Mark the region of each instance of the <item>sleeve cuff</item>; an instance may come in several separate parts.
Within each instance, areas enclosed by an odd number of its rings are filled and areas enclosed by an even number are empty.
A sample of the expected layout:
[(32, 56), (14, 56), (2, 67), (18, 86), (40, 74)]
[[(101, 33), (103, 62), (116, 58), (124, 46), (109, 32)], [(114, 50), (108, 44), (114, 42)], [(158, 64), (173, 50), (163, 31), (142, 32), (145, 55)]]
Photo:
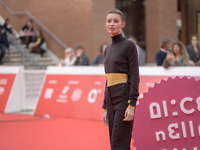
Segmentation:
[(130, 108), (134, 110), (135, 108), (135, 106), (132, 106), (129, 104), (128, 108)]
[(135, 109), (135, 105), (131, 105), (130, 102), (132, 101), (128, 100), (128, 105), (129, 103), (128, 108), (130, 108), (134, 110)]
[(102, 109), (106, 109), (106, 105), (104, 104), (103, 103)]
[(132, 106), (136, 106), (136, 100), (128, 100), (128, 103)]

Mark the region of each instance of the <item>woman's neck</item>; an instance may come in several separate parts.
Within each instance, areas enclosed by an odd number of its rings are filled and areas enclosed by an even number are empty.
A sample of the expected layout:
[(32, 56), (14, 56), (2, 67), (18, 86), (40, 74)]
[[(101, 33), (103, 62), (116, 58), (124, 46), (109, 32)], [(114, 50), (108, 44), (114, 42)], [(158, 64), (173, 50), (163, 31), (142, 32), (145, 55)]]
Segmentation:
[(112, 43), (117, 43), (123, 40), (124, 39), (121, 34), (119, 34), (117, 35), (112, 37)]
[(116, 34), (111, 34), (111, 37), (114, 37), (122, 33), (118, 33)]
[(180, 52), (179, 54), (176, 54), (175, 56), (176, 60), (179, 60), (181, 56)]

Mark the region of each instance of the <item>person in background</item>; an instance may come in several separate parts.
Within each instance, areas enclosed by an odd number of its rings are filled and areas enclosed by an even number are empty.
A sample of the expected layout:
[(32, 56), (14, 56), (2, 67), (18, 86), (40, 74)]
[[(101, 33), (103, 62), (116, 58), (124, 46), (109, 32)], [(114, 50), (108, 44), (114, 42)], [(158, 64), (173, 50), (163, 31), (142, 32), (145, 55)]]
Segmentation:
[(141, 48), (137, 43), (137, 39), (133, 37), (130, 37), (129, 40), (133, 41), (136, 46), (138, 54), (138, 59), (139, 57), (138, 62), (139, 60), (139, 66), (144, 66), (146, 63), (146, 51), (145, 53), (144, 49)]
[(11, 22), (9, 18), (6, 18), (4, 23), (2, 27), (6, 29), (6, 31), (12, 35), (13, 35), (13, 31), (11, 25), (10, 24)]
[(76, 58), (75, 54), (73, 49), (69, 47), (70, 48), (65, 49), (65, 59), (63, 60), (62, 58), (60, 64), (62, 66), (73, 66), (75, 64)]
[(46, 51), (46, 45), (45, 40), (43, 36), (43, 34), (41, 30), (37, 30), (36, 33), (36, 41), (35, 42), (31, 42), (28, 46), (30, 49), (31, 47), (31, 53), (41, 54), (39, 55), (43, 56), (43, 55)]
[(191, 36), (191, 45), (188, 45), (187, 48), (188, 53), (190, 57), (190, 61), (191, 59), (198, 67), (200, 64), (200, 48), (198, 44), (198, 36), (195, 34)]
[(29, 43), (33, 42), (33, 40), (35, 36), (35, 31), (33, 25), (33, 21), (30, 19), (28, 19), (26, 23), (22, 28), (20, 32), (20, 38), (23, 44), (26, 44), (27, 48), (29, 44)]
[(0, 64), (4, 64), (3, 63), (2, 59), (4, 58), (6, 52), (6, 48), (9, 48), (9, 45), (6, 32), (6, 29), (1, 26), (0, 27)]
[(4, 27), (7, 33), (7, 38), (8, 42), (10, 45), (10, 46), (14, 45), (12, 44), (15, 43), (18, 38), (18, 33), (14, 30), (13, 29), (11, 23), (10, 25), (11, 21), (9, 18), (6, 18), (4, 24), (2, 25), (3, 29)]
[(84, 51), (84, 47), (80, 45), (78, 46), (77, 46), (76, 50), (76, 54), (77, 60), (76, 58), (75, 65), (78, 66), (82, 66), (89, 65), (90, 64), (89, 59), (85, 52)]
[(183, 43), (179, 41), (172, 43), (172, 53), (168, 53), (168, 54), (165, 59), (163, 64), (164, 68), (168, 68), (170, 66), (193, 66), (195, 65), (194, 62), (189, 59), (189, 56), (185, 47)]
[(156, 63), (158, 66), (162, 66), (165, 59), (168, 53), (169, 51), (170, 53), (170, 46), (171, 42), (170, 39), (166, 38), (165, 37), (162, 41), (161, 47), (160, 51), (156, 53)]
[(96, 66), (103, 66), (104, 64), (104, 53), (107, 46), (108, 45), (104, 43), (104, 45), (103, 43), (100, 47), (100, 54), (98, 54), (94, 60), (91, 65)]

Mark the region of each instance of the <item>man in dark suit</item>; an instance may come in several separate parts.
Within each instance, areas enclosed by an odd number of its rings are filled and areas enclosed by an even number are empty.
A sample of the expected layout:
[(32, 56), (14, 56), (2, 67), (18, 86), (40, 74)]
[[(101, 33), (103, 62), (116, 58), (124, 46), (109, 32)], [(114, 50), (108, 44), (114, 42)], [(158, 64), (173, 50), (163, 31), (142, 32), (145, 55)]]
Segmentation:
[(158, 66), (162, 66), (165, 59), (167, 55), (167, 54), (170, 50), (170, 46), (171, 42), (170, 39), (166, 38), (165, 37), (162, 41), (161, 47), (160, 51), (156, 53), (156, 63)]

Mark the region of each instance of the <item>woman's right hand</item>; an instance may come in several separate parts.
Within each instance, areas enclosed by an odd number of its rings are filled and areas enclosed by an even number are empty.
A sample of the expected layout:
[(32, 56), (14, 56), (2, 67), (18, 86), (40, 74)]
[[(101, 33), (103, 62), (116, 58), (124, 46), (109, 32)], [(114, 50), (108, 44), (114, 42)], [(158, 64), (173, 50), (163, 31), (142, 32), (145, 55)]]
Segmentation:
[(166, 61), (167, 60), (175, 61), (175, 58), (173, 54), (172, 53), (168, 53), (166, 57)]
[(104, 111), (103, 114), (103, 118), (102, 118), (104, 125), (108, 126), (108, 120), (107, 111)]

